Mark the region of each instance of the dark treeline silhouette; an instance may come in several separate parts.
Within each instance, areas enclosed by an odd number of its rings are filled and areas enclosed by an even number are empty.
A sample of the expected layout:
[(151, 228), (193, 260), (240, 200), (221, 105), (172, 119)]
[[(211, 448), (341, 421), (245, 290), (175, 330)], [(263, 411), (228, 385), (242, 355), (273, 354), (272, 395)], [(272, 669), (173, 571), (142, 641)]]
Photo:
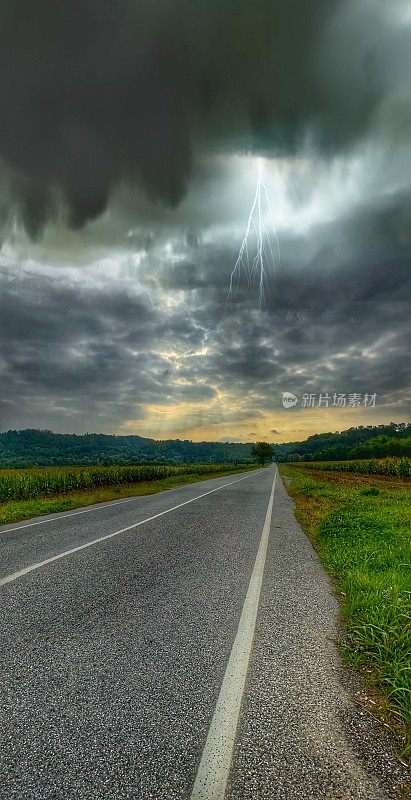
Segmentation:
[[(140, 464), (151, 463), (171, 464), (204, 463), (248, 463), (253, 461), (252, 443), (212, 442), (195, 442), (188, 440), (165, 440), (159, 441), (134, 435), (124, 436), (101, 434), (57, 434), (47, 430), (28, 429), (19, 431), (11, 430), (0, 434), (0, 467), (22, 467), (39, 466)], [(274, 443), (275, 459), (279, 461), (312, 460), (341, 460), (377, 457), (411, 455), (411, 424), (393, 422), (387, 425), (350, 428), (344, 432), (316, 434), (301, 442), (291, 442), (283, 444)]]

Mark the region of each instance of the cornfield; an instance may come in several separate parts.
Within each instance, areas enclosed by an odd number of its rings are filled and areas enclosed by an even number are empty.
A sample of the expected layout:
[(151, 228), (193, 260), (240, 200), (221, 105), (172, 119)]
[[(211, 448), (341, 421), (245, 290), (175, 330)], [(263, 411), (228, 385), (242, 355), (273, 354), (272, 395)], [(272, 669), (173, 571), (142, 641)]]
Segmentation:
[(180, 475), (200, 475), (213, 473), (241, 471), (253, 468), (253, 464), (243, 465), (221, 464), (188, 464), (180, 466), (160, 465), (93, 467), (67, 467), (0, 470), (0, 501), (24, 500), (64, 493), (77, 490), (91, 489), (100, 487), (145, 481), (152, 481)]
[(397, 458), (393, 457), (389, 458), (376, 459), (376, 458), (360, 460), (327, 462), (295, 462), (292, 466), (304, 467), (319, 470), (350, 472), (372, 475), (383, 475), (409, 477), (411, 474), (411, 459), (406, 457)]

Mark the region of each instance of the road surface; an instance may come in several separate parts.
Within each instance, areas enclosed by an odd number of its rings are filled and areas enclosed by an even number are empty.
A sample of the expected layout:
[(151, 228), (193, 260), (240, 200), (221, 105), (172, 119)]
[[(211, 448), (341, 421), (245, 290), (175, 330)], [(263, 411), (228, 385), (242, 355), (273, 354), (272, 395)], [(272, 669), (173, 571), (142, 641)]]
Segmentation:
[(0, 797), (6, 800), (96, 800), (121, 798), (171, 800), (243, 800), (249, 798), (296, 800), (382, 800), (394, 796), (381, 771), (397, 780), (395, 762), (380, 744), (372, 722), (356, 711), (342, 682), (340, 664), (332, 641), (336, 634), (337, 605), (327, 579), (310, 544), (294, 519), (292, 506), (274, 466), (264, 470), (205, 481), (154, 495), (123, 500), (19, 523), (0, 529), (2, 591), (1, 630), (3, 660), (1, 772)]

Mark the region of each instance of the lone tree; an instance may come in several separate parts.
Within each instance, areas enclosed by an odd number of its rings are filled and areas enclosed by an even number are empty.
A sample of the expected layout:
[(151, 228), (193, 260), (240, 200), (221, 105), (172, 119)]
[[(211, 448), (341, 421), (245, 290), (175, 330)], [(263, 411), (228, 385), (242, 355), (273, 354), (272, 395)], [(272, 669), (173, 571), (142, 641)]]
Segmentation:
[(256, 442), (252, 447), (252, 456), (256, 461), (260, 462), (262, 467), (263, 467), (265, 463), (270, 463), (274, 458), (274, 451), (271, 445), (267, 442)]

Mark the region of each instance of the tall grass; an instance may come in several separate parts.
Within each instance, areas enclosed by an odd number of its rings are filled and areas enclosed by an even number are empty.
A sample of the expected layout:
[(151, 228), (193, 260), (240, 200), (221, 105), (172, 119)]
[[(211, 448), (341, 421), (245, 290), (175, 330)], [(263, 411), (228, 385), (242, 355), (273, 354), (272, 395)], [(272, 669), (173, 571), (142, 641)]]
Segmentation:
[(405, 499), (382, 493), (380, 497), (373, 495), (369, 500), (351, 499), (348, 505), (329, 515), (319, 527), (318, 538), (326, 565), (339, 580), (345, 599), (345, 612), (347, 623), (347, 636), (345, 647), (354, 658), (353, 663), (362, 666), (370, 662), (375, 666), (378, 683), (408, 725), (407, 755), (411, 755), (411, 578), (410, 560), (411, 556), (409, 521), (410, 508)]
[(25, 500), (73, 491), (147, 481), (154, 481), (180, 475), (199, 475), (226, 472), (242, 471), (246, 469), (252, 469), (254, 465), (210, 464), (188, 464), (180, 466), (160, 465), (96, 467), (65, 467), (0, 470), (0, 501)]

